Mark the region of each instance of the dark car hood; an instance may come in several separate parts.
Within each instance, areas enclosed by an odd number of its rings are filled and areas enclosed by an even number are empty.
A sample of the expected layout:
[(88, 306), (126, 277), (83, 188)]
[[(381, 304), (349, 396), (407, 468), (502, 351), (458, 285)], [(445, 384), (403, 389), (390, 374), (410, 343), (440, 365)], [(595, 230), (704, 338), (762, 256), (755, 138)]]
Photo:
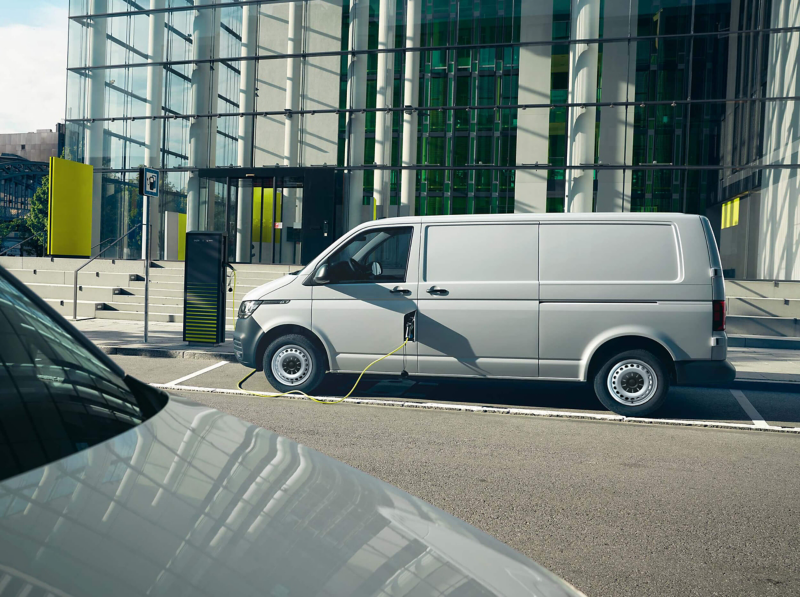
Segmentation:
[(579, 592), (532, 561), (484, 533), (414, 497), (353, 468), (257, 426), (207, 407), (172, 400), (161, 412), (138, 427), (108, 441), (0, 484), (0, 578), (10, 577), (5, 586), (30, 584), (41, 594), (80, 596), (182, 596), (371, 596), (497, 595), (576, 596)]

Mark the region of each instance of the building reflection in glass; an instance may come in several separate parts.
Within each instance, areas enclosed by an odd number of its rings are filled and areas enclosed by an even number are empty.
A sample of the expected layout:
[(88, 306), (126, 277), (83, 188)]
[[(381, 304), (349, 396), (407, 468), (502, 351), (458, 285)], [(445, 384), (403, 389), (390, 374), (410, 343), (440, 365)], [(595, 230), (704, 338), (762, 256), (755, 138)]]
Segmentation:
[(532, 570), (530, 561), (445, 514), (369, 476), (264, 429), (210, 409), (172, 402), (157, 417), (114, 439), (47, 466), (16, 477), (0, 485), (0, 561), (11, 582), (47, 588), (54, 595), (401, 595), (492, 595), (509, 583), (522, 594), (536, 594), (535, 586), (561, 587), (546, 571)]

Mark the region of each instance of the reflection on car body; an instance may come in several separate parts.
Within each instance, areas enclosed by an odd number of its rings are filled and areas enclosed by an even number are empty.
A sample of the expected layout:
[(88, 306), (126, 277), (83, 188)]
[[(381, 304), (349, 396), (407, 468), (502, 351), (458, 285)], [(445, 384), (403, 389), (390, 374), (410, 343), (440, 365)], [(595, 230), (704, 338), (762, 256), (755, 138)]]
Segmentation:
[[(3, 365), (15, 388), (1, 397), (12, 408), (37, 401), (76, 414), (51, 430), (62, 435), (62, 453), (42, 447), (47, 463), (21, 461), (25, 452), (20, 432), (12, 442), (6, 419), (0, 420), (3, 454), (13, 454), (25, 472), (6, 470), (11, 476), (0, 483), (0, 586), (13, 594), (72, 596), (289, 595), (351, 596), (358, 595), (502, 595), (575, 596), (581, 594), (535, 563), (477, 529), (388, 484), (272, 432), (210, 408), (175, 399), (159, 402), (165, 395), (129, 377), (62, 320), (0, 269), (2, 312), (8, 311), (11, 296), (22, 315), (53, 324), (50, 335), (72, 350), (54, 366), (37, 357), (22, 367)], [(80, 438), (81, 422), (111, 434), (97, 441), (99, 431)], [(12, 343), (14, 326), (4, 328), (5, 340)], [(30, 443), (51, 441), (33, 433)]]

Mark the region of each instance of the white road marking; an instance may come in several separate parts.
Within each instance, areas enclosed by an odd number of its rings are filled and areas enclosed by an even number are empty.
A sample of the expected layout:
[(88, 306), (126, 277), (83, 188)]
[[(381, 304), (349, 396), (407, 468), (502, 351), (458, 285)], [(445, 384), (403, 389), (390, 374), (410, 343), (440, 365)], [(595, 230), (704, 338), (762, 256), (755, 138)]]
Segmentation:
[(218, 368), (227, 364), (229, 361), (224, 360), (210, 366), (178, 379), (167, 383), (168, 384), (162, 384), (167, 387), (172, 387), (177, 385), (183, 382)]
[[(484, 413), (588, 420), (629, 423), (748, 430), (760, 429), (765, 431), (795, 433), (800, 434), (800, 427), (781, 427), (764, 425), (755, 425), (714, 421), (626, 417), (610, 413), (592, 413), (576, 411), (563, 411), (543, 409), (507, 408), (451, 403), (415, 402), (362, 398), (347, 398), (343, 403), (362, 405), (383, 406)], [(226, 389), (191, 386), (175, 386), (168, 384), (154, 384), (150, 386), (166, 390), (177, 389), (184, 391), (241, 396), (253, 396), (248, 392), (237, 389)], [(337, 397), (316, 397), (322, 400), (339, 401)], [(299, 396), (284, 396), (288, 399), (306, 399)]]
[(730, 389), (731, 392), (747, 415), (750, 417), (756, 427), (763, 428), (768, 428), (770, 427), (763, 418), (753, 406), (741, 390), (735, 389)]

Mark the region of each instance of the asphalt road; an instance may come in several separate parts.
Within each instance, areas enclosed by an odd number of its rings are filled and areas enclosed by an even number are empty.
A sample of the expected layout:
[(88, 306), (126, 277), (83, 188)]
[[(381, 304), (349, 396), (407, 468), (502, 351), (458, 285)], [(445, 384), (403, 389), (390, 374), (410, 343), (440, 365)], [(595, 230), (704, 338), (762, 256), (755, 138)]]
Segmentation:
[[(479, 527), (562, 576), (590, 596), (800, 595), (800, 434), (516, 416), (343, 404), (329, 407), (302, 400), (185, 392), (174, 392), (285, 435), (395, 485)], [(366, 394), (385, 387), (389, 393), (425, 392), (426, 401), (437, 396), (448, 401), (509, 403), (580, 412), (605, 412), (588, 389), (581, 386), (455, 383), (399, 388), (380, 380), (370, 380)], [(730, 390), (672, 389), (667, 415), (754, 424)], [(168, 383), (214, 364), (208, 361), (114, 357), (129, 373), (152, 383)], [(800, 395), (750, 391), (743, 393), (769, 424), (796, 425)], [(241, 371), (230, 363), (188, 380), (184, 384), (208, 387), (234, 387)], [(334, 390), (352, 380), (334, 378), (328, 383)], [(252, 388), (267, 389), (260, 375), (252, 381)]]

